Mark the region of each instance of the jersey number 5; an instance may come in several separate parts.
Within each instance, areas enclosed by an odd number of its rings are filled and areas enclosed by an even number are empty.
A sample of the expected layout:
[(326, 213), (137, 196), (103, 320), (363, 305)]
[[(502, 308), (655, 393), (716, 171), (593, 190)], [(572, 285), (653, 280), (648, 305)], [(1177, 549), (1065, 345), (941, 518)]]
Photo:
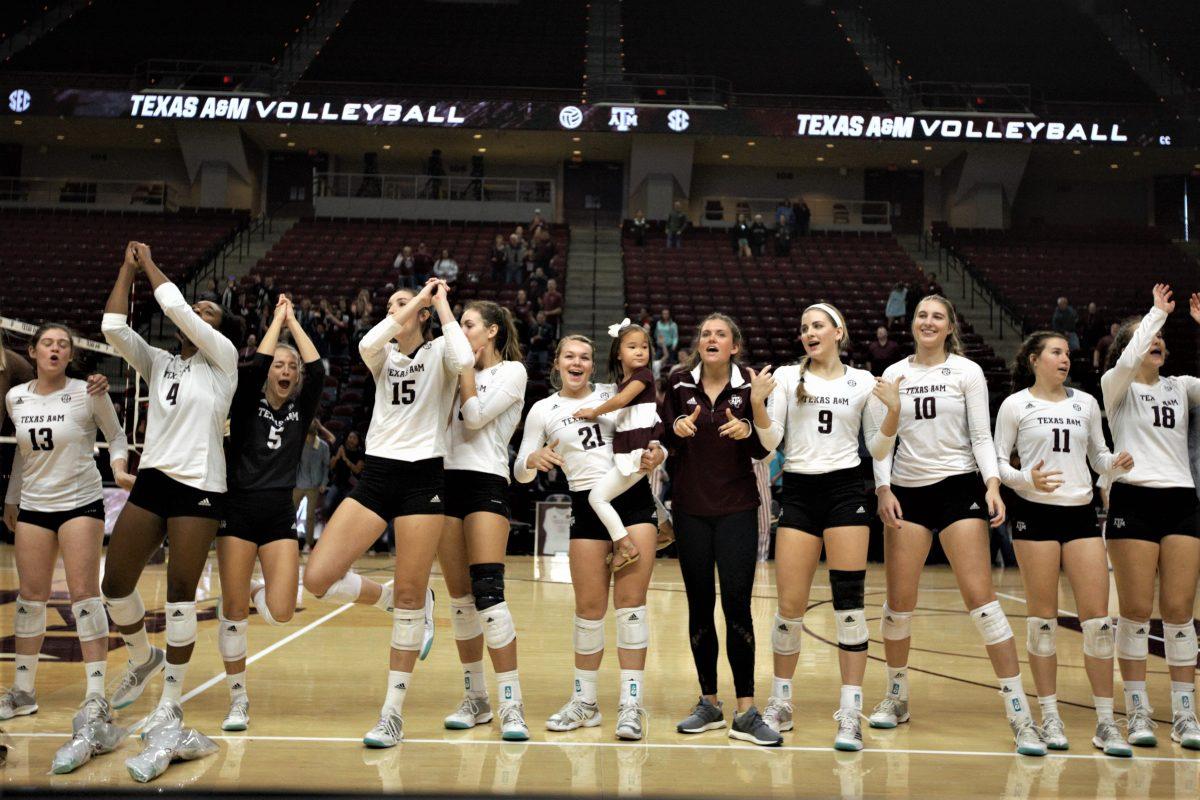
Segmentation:
[(408, 405), (414, 402), (415, 398), (415, 390), (414, 392), (415, 379), (410, 379), (399, 382), (392, 383), (392, 405)]
[[(52, 428), (35, 429), (31, 428), (29, 431), (31, 442), (31, 449), (34, 451), (49, 451), (54, 449), (54, 445), (52, 437)], [(39, 443), (39, 436), (42, 438)]]
[(272, 426), (269, 430), (268, 435), (268, 448), (273, 450), (280, 448), (282, 443), (281, 440), (282, 428)]
[(604, 445), (600, 425), (596, 424), (585, 427), (579, 429), (579, 433), (583, 440), (581, 446), (583, 450), (590, 450)]

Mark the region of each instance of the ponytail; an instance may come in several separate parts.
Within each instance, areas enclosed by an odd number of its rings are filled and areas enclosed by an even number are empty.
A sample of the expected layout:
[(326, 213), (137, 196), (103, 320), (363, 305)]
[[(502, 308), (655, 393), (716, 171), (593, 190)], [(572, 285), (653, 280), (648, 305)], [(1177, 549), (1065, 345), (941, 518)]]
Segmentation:
[(498, 329), (494, 344), (495, 349), (504, 361), (521, 361), (522, 357), (519, 340), (519, 335), (512, 314), (508, 309), (490, 301), (475, 300), (469, 303), (465, 310), (473, 310), (478, 313), (485, 327), (495, 325)]

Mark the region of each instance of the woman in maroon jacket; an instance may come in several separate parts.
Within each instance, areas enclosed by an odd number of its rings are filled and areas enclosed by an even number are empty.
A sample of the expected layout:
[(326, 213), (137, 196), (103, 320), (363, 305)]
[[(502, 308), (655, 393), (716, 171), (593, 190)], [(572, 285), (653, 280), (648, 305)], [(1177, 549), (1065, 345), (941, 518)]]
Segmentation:
[(689, 364), (671, 374), (661, 417), (673, 426), (666, 436), (671, 457), (672, 510), (680, 564), (689, 606), (689, 634), (702, 695), (692, 714), (676, 726), (680, 733), (696, 733), (726, 727), (721, 702), (716, 698), (718, 645), (713, 616), (715, 597), (714, 565), (720, 577), (721, 597), (727, 632), (726, 647), (737, 695), (737, 712), (729, 736), (763, 745), (779, 745), (782, 738), (765, 724), (753, 704), (755, 640), (751, 614), (751, 599), (757, 552), (759, 496), (752, 462), (769, 454), (752, 434), (752, 421), (761, 426), (770, 421), (764, 405), (771, 389), (769, 372), (760, 378), (751, 371), (745, 374), (735, 360), (743, 345), (737, 324), (724, 314), (712, 314), (700, 323)]

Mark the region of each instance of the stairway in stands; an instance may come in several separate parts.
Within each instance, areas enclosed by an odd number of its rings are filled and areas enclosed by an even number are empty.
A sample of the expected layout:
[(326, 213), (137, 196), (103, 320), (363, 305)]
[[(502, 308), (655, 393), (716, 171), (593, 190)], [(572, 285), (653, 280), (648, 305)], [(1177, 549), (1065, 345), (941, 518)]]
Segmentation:
[(620, 228), (589, 223), (577, 224), (573, 223), (570, 228), (570, 247), (568, 255), (568, 270), (572, 279), (567, 285), (563, 326), (563, 333), (583, 333), (597, 343), (597, 361), (601, 361), (608, 356), (607, 330), (610, 325), (621, 321), (625, 313), (624, 288)]

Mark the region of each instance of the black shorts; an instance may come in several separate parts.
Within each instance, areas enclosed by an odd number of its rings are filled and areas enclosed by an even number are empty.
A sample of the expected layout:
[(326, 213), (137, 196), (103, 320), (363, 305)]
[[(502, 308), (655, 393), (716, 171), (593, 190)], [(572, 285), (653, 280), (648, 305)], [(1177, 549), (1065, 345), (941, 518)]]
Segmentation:
[(822, 474), (783, 473), (780, 500), (782, 510), (778, 523), (778, 528), (791, 528), (818, 536), (830, 528), (868, 525), (873, 514), (874, 506), (868, 497), (858, 467)]
[(274, 541), (287, 540), (298, 541), (295, 529), (296, 515), (292, 489), (262, 489), (249, 491), (230, 490), (225, 497), (225, 517), (217, 536), (230, 536), (251, 542), (261, 547)]
[(369, 455), (365, 456), (365, 467), (349, 496), (385, 521), (408, 515), (444, 514), (443, 496), (445, 492), (443, 469), (443, 459), (439, 457), (410, 462)]
[[(635, 485), (613, 499), (612, 504), (626, 527), (641, 524), (649, 524), (657, 526), (658, 522), (656, 505), (647, 480), (639, 480)], [(572, 509), (570, 539), (585, 539), (611, 541), (609, 533), (590, 505), (589, 500), (590, 491), (570, 492)]]
[(70, 510), (58, 512), (44, 512), (26, 509), (22, 507), (18, 507), (18, 523), (24, 523), (57, 532), (67, 522), (76, 518), (82, 517), (105, 521), (105, 512), (103, 499), (99, 499), (88, 504)]
[(934, 532), (942, 530), (956, 522), (967, 519), (989, 520), (986, 498), (986, 488), (979, 473), (966, 473), (949, 477), (930, 485), (915, 487), (892, 486), (892, 492), (900, 503), (903, 521), (922, 526)]
[(496, 514), (508, 519), (509, 515), (509, 484), (505, 478), (489, 473), (466, 470), (445, 470), (444, 475), (445, 488), (444, 499), (445, 515), (461, 519), (473, 513), (484, 512)]
[(1012, 539), (1017, 540), (1058, 542), (1064, 544), (1078, 539), (1100, 537), (1100, 532), (1095, 509), (1090, 503), (1071, 506), (1061, 506), (1030, 501), (1014, 493), (1005, 493), (1006, 512)]
[(186, 485), (153, 468), (138, 470), (135, 483), (127, 502), (165, 519), (177, 517), (195, 517), (219, 520), (223, 518), (224, 493), (206, 491)]
[(1106, 539), (1136, 539), (1158, 543), (1166, 535), (1200, 536), (1200, 521), (1198, 517), (1200, 505), (1194, 489), (1186, 487), (1154, 488), (1114, 482), (1110, 492), (1109, 509), (1105, 531)]

